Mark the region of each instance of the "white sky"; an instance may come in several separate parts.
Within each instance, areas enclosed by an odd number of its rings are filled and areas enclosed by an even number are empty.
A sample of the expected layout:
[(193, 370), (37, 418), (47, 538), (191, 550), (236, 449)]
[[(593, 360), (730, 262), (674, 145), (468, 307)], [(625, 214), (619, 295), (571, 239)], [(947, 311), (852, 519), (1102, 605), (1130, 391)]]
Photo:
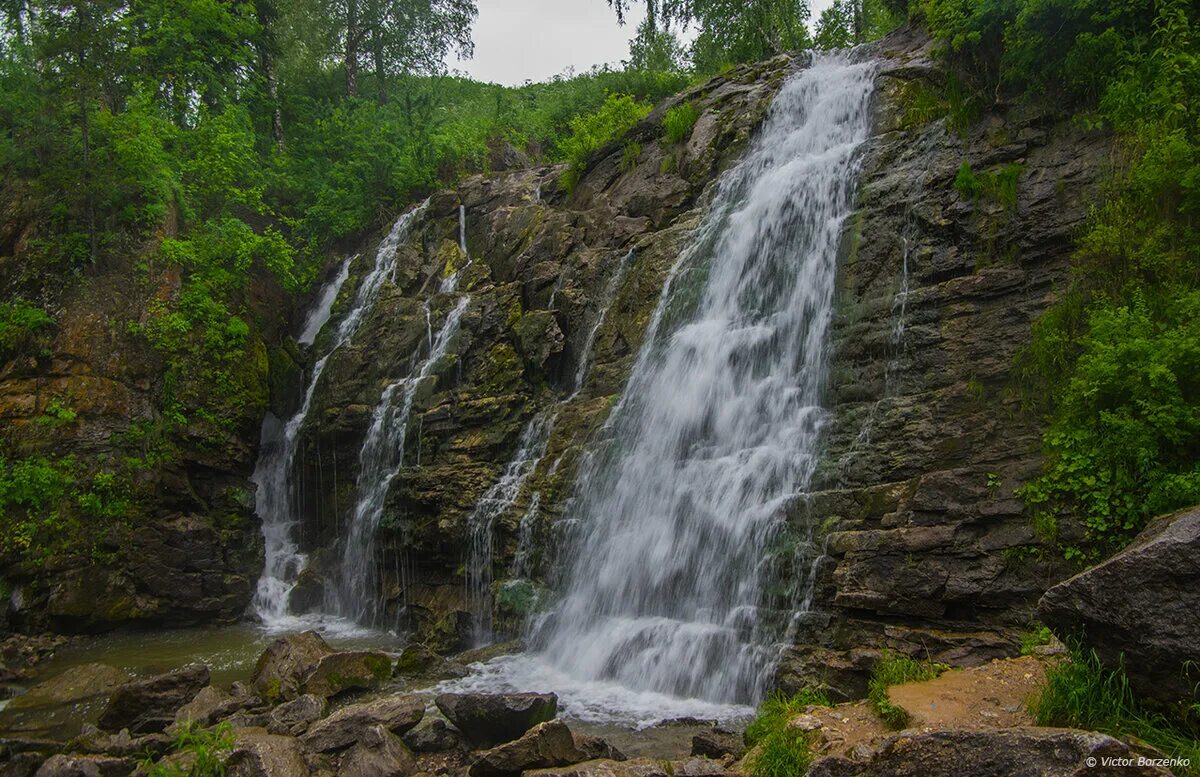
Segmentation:
[[(645, 13), (643, 2), (633, 2), (625, 26), (618, 26), (615, 15), (605, 0), (477, 0), (479, 15), (474, 27), (475, 57), (464, 62), (449, 61), (451, 69), (463, 70), (477, 80), (517, 86), (526, 80), (541, 81), (572, 67), (578, 72), (585, 71), (595, 64), (618, 64), (628, 56), (628, 45)], [(832, 0), (810, 0), (813, 20)]]

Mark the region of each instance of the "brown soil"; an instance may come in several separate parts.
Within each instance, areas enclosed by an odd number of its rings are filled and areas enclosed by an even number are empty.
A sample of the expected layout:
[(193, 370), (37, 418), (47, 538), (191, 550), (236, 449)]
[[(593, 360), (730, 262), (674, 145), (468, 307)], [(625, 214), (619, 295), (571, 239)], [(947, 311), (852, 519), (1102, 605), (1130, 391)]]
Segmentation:
[[(979, 667), (947, 671), (934, 680), (894, 686), (889, 689), (890, 701), (909, 713), (910, 719), (905, 728), (926, 731), (948, 729), (1008, 727), (1034, 725), (1026, 704), (1044, 682), (1045, 670), (1042, 661), (1034, 656), (994, 661)], [(896, 733), (882, 721), (868, 702), (860, 701), (827, 708), (814, 707), (793, 720), (791, 725), (817, 732), (814, 752), (820, 755), (851, 753), (854, 748)]]

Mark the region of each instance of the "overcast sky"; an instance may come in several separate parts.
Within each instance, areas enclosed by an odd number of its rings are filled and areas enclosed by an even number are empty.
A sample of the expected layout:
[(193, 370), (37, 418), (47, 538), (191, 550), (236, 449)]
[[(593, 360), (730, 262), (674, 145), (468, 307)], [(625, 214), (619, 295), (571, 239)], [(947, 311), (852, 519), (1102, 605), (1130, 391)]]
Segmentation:
[[(618, 64), (628, 56), (628, 44), (645, 12), (643, 3), (634, 3), (625, 25), (620, 27), (606, 0), (477, 0), (479, 15), (474, 28), (475, 55), (470, 61), (449, 63), (451, 68), (464, 70), (477, 80), (517, 85), (527, 80), (544, 80), (571, 67), (583, 72), (595, 64)], [(832, 0), (810, 0), (814, 18)]]

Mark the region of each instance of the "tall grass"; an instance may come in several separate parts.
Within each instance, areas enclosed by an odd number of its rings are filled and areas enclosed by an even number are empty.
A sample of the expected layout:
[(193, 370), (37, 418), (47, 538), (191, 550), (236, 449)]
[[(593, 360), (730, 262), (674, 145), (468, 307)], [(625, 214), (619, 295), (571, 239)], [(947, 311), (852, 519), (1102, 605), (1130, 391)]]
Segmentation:
[(809, 732), (789, 726), (791, 720), (810, 706), (830, 706), (830, 701), (820, 689), (808, 688), (793, 696), (788, 696), (778, 692), (765, 699), (756, 717), (745, 731), (745, 742), (752, 748), (743, 763), (751, 777), (795, 777), (806, 772), (812, 760), (812, 754), (809, 748)]
[(1048, 667), (1045, 690), (1029, 705), (1037, 723), (1044, 726), (1062, 726), (1102, 732), (1117, 737), (1133, 737), (1143, 741), (1170, 757), (1189, 760), (1189, 767), (1174, 767), (1180, 775), (1200, 775), (1200, 710), (1197, 705), (1179, 709), (1177, 718), (1148, 709), (1136, 698), (1129, 684), (1123, 665), (1114, 670), (1105, 668), (1094, 650), (1086, 650), (1077, 644), (1070, 646), (1070, 659)]

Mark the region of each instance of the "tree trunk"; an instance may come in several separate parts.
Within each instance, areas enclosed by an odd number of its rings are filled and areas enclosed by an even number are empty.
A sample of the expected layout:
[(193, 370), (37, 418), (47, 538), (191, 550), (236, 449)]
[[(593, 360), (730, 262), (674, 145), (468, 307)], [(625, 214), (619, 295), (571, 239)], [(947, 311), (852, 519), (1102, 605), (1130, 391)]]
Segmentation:
[(345, 52), (344, 63), (346, 75), (347, 96), (357, 97), (358, 44), (360, 36), (357, 0), (348, 0), (347, 7)]

